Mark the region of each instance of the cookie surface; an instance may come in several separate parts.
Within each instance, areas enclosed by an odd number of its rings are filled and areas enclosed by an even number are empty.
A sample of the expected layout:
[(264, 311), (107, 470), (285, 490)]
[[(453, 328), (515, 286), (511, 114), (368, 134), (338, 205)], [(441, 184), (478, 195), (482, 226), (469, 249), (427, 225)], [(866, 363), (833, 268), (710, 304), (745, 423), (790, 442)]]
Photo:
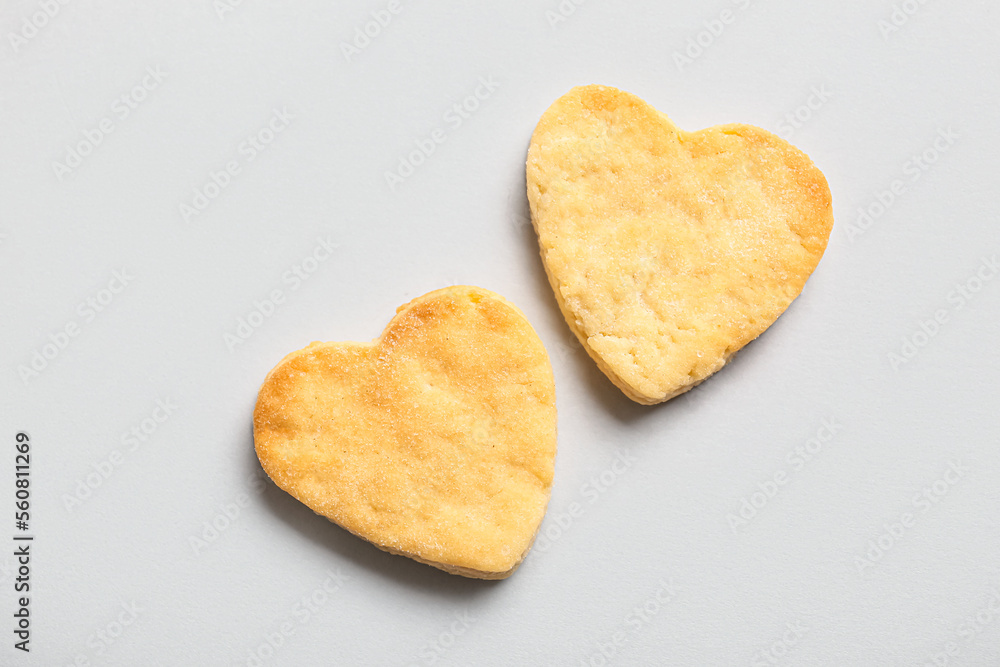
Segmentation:
[(642, 404), (656, 404), (683, 393), (720, 369), (735, 352), (762, 333), (796, 298), (824, 252), (833, 223), (831, 195), (825, 178), (805, 154), (775, 135), (745, 124), (722, 125), (694, 132), (680, 131), (667, 117), (636, 96), (609, 87), (587, 86), (574, 89), (554, 103), (543, 115), (533, 135), (527, 158), (527, 188), (532, 217), (547, 275), (566, 320), (602, 371), (629, 397)]
[(434, 291), (402, 306), (379, 338), (370, 343), (314, 343), (285, 357), (265, 378), (254, 413), (254, 447), (265, 471), (277, 485), (316, 512), (381, 548), (465, 576), (497, 580), (510, 575), (527, 553), (543, 517), (550, 494), (556, 449), (556, 414), (553, 376), (546, 351), (522, 312), (498, 295), (477, 287), (460, 286)]

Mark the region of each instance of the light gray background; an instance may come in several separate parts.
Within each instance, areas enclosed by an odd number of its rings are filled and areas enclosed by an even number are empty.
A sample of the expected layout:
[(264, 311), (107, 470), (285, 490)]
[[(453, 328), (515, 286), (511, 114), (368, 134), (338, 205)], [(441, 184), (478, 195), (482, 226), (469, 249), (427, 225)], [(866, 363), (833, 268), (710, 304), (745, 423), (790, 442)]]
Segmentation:
[[(1000, 281), (981, 263), (1000, 252), (997, 212), (1000, 9), (988, 2), (897, 2), (884, 1), (843, 3), (772, 0), (689, 2), (400, 3), (401, 10), (359, 55), (347, 60), (342, 49), (388, 2), (284, 3), (247, 0), (224, 13), (210, 0), (158, 3), (72, 1), (60, 6), (29, 39), (12, 39), (46, 3), (6, 1), (0, 9), (0, 426), (0, 542), (13, 545), (13, 435), (23, 429), (33, 438), (33, 632), (30, 656), (13, 650), (13, 546), (0, 548), (0, 664), (152, 665), (496, 664), (852, 665), (1000, 665), (1000, 476), (997, 429)], [(826, 255), (800, 298), (773, 327), (703, 386), (658, 408), (634, 405), (607, 381), (572, 340), (545, 281), (527, 215), (522, 164), (539, 115), (572, 85), (606, 83), (639, 94), (688, 130), (725, 122), (748, 122), (788, 136), (827, 174), (837, 219)], [(373, 549), (257, 478), (250, 416), (260, 381), (281, 356), (314, 340), (367, 340), (377, 335), (400, 303), (453, 282), (481, 285), (507, 296), (526, 312), (550, 352), (557, 382), (560, 437), (556, 479), (541, 541), (514, 577), (498, 584), (467, 580)], [(393, 192), (383, 176), (438, 127), (446, 142)], [(178, 209), (233, 159), (242, 170), (205, 210), (186, 223)], [(114, 128), (70, 175), (58, 178), (54, 165), (106, 117)], [(224, 337), (276, 288), (286, 300), (232, 351)], [(276, 108), (294, 116), (267, 148), (249, 162), (239, 144), (266, 126)], [(311, 255), (319, 237), (339, 246), (297, 290), (282, 275)], [(476, 90), (480, 76), (498, 88), (456, 129), (443, 114)], [(35, 355), (71, 322), (80, 330), (37, 376), (21, 377)], [(142, 82), (148, 67), (164, 78), (125, 119), (112, 106)], [(121, 438), (153, 415), (159, 399), (177, 409), (133, 450)], [(90, 322), (78, 304), (101, 298), (116, 269), (132, 279)], [(901, 187), (886, 211), (858, 235), (858, 208), (873, 208), (897, 179)], [(818, 435), (827, 440), (804, 466), (793, 452)], [(733, 524), (744, 500), (762, 505), (746, 524)], [(699, 39), (708, 46), (681, 67), (675, 57)], [(118, 450), (119, 463), (105, 480), (92, 475)], [(936, 159), (913, 181), (914, 154)], [(906, 512), (913, 516), (902, 536), (885, 535)], [(764, 504), (762, 494), (776, 474), (785, 482)], [(955, 285), (980, 289), (960, 300)], [(805, 118), (790, 134), (785, 117)]]

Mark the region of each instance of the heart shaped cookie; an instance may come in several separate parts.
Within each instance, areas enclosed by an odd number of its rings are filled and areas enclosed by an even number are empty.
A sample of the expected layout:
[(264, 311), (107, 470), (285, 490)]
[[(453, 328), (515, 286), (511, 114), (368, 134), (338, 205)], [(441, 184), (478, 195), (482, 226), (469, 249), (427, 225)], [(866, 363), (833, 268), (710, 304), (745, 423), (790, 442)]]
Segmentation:
[(309, 508), (385, 550), (467, 577), (498, 579), (508, 577), (527, 554), (544, 514), (550, 494), (556, 449), (556, 414), (553, 377), (546, 350), (523, 314), (504, 298), (481, 288), (461, 286), (431, 292), (399, 308), (382, 335), (371, 343), (314, 343), (285, 357), (265, 378), (254, 413), (254, 443), (260, 463), (274, 482)]
[(566, 321), (601, 369), (631, 400), (653, 405), (685, 392), (721, 368), (733, 354), (769, 327), (799, 294), (825, 250), (833, 222), (830, 190), (824, 177), (806, 155), (777, 136), (749, 125), (722, 125), (695, 132), (680, 131), (668, 117), (635, 96), (609, 87), (589, 86), (572, 89), (544, 113), (532, 137), (527, 160), (527, 192), (544, 266)]

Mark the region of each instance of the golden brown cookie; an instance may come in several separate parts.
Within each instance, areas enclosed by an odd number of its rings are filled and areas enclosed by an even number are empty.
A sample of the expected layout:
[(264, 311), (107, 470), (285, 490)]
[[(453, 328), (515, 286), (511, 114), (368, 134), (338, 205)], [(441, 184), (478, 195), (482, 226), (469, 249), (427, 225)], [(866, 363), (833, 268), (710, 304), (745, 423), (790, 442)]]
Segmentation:
[(316, 512), (383, 549), (467, 577), (498, 579), (507, 577), (517, 568), (532, 544), (550, 496), (556, 448), (556, 413), (553, 377), (546, 350), (522, 312), (499, 295), (478, 287), (460, 286), (433, 291), (401, 307), (379, 338), (370, 343), (316, 342), (285, 357), (265, 378), (254, 413), (254, 442), (259, 461), (273, 482)]
[(824, 252), (833, 223), (831, 195), (825, 178), (806, 155), (776, 135), (745, 124), (722, 125), (694, 132), (681, 131), (667, 117), (636, 96), (609, 87), (587, 86), (573, 89), (545, 111), (533, 135), (527, 158), (527, 192), (544, 266), (566, 321), (603, 372), (629, 397), (642, 404), (657, 404), (685, 392), (721, 368), (736, 351), (761, 334), (796, 299)]

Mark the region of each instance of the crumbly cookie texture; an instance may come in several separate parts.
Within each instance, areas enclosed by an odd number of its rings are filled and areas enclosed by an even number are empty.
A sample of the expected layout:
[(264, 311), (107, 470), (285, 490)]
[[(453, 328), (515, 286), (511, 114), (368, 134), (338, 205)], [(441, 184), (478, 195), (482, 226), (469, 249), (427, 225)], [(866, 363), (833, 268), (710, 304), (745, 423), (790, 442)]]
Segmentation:
[(694, 132), (680, 131), (668, 117), (634, 95), (610, 87), (588, 86), (573, 89), (545, 111), (533, 135), (527, 158), (527, 192), (543, 263), (558, 303), (569, 325), (601, 370), (630, 398), (642, 404), (657, 404), (683, 393), (721, 368), (735, 352), (761, 334), (796, 299), (824, 252), (833, 223), (831, 195), (826, 179), (805, 154), (770, 132), (743, 124), (720, 125)]
[(254, 413), (254, 443), (260, 463), (274, 482), (308, 507), (387, 552), (410, 557), (454, 574), (483, 579), (504, 579), (516, 569), (530, 548), (550, 498), (556, 448), (556, 415), (554, 381), (547, 353), (523, 313), (501, 296), (479, 287), (457, 286), (431, 292), (401, 307), (380, 337), (370, 343), (316, 342), (285, 357), (265, 378)]

